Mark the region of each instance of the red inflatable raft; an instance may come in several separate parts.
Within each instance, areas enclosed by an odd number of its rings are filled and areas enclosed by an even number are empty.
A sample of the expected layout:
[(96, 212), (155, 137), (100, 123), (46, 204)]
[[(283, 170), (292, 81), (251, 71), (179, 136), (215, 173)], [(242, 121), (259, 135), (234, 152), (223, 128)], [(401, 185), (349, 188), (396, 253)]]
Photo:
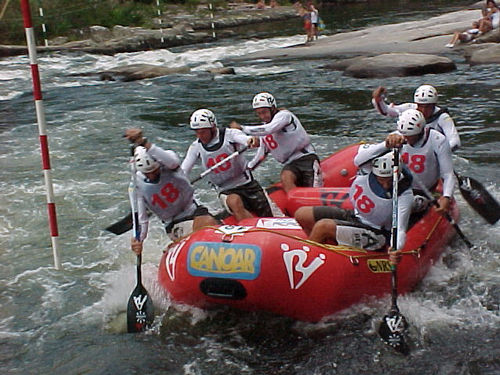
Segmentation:
[[(256, 218), (244, 220), (236, 225), (224, 225), (197, 231), (179, 242), (171, 244), (164, 253), (159, 268), (159, 281), (174, 301), (198, 307), (205, 308), (218, 304), (228, 305), (239, 309), (268, 311), (300, 320), (315, 322), (360, 301), (366, 296), (380, 296), (390, 293), (391, 273), (386, 253), (367, 252), (357, 248), (314, 243), (307, 240), (304, 233), (292, 217), (277, 218)], [(398, 267), (398, 292), (403, 293), (410, 291), (426, 274), (433, 263), (441, 254), (454, 233), (450, 224), (432, 209), (408, 231), (403, 259)], [(289, 193), (288, 199), (278, 185), (271, 187), (271, 196), (281, 209), (292, 215), (298, 207), (305, 205), (335, 205), (350, 208), (348, 197), (349, 186), (356, 171), (352, 161), (359, 145), (354, 145), (336, 153), (322, 162), (326, 188), (298, 188)], [(458, 220), (458, 209), (453, 201), (451, 216)]]

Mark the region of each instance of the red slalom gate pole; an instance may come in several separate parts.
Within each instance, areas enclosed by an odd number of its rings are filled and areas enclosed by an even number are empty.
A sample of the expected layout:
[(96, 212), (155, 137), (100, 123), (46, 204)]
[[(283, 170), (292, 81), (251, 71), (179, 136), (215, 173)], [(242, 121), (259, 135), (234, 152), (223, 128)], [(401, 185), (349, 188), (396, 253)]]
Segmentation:
[(45, 113), (43, 103), (39, 71), (37, 61), (37, 57), (36, 46), (30, 10), (29, 0), (20, 0), (25, 30), (33, 84), (33, 91), (39, 134), (42, 164), (44, 175), (46, 190), (48, 218), (53, 251), (54, 263), (56, 269), (61, 269), (61, 265), (58, 250), (58, 230), (51, 171), (50, 160), (48, 146), (48, 140), (46, 132), (46, 128)]

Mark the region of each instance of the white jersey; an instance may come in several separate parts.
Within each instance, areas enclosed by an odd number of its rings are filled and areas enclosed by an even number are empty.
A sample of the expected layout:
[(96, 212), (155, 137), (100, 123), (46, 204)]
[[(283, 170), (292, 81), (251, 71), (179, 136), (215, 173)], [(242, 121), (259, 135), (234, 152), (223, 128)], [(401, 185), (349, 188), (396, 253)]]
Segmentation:
[(311, 21), (311, 23), (316, 24), (318, 23), (319, 14), (318, 10), (314, 8), (310, 13)]
[[(357, 176), (351, 186), (349, 195), (354, 208), (355, 215), (362, 223), (374, 228), (390, 231), (392, 226), (392, 192), (386, 197), (381, 197), (382, 193), (385, 192), (376, 179), (375, 175), (371, 174)], [(398, 207), (397, 250), (403, 249), (406, 239), (406, 232), (414, 198), (411, 189), (406, 189), (398, 198)], [(374, 190), (378, 190), (379, 194), (376, 194)]]
[(443, 196), (451, 197), (453, 193), (455, 182), (453, 171), (452, 154), (448, 144), (444, 135), (432, 129), (428, 129), (423, 137), (414, 145), (404, 144), (401, 151), (401, 157), (414, 174), (413, 189), (420, 189), (419, 181), (428, 189), (432, 188), (438, 181), (439, 177), (443, 179)]
[[(217, 129), (216, 135), (207, 145), (203, 145), (199, 140), (194, 141), (190, 146), (181, 167), (187, 176), (196, 162), (200, 159), (204, 170), (208, 169), (214, 165), (227, 157), (247, 144), (249, 137), (241, 131), (237, 129), (227, 129)], [(217, 190), (222, 191), (240, 186), (252, 181), (252, 176), (250, 172), (247, 168), (247, 161), (244, 156), (240, 154), (211, 172), (206, 178), (217, 187)]]
[(305, 155), (315, 153), (314, 149), (310, 142), (310, 138), (297, 117), (291, 112), (287, 110), (279, 110), (268, 124), (253, 126), (243, 126), (242, 128), (245, 133), (254, 136), (260, 136), (260, 146), (253, 160), (249, 163), (251, 167), (255, 166), (266, 153), (270, 152), (277, 161), (283, 164), (287, 164)]
[[(437, 130), (445, 136), (451, 149), (454, 150), (459, 147), (461, 144), (459, 135), (451, 116), (439, 107), (435, 105), (434, 113), (430, 119), (426, 119), (427, 121), (426, 127)], [(373, 98), (372, 103), (376, 110), (384, 116), (397, 117), (403, 112), (409, 109), (417, 109), (417, 103), (405, 103), (398, 105), (392, 103), (389, 105), (383, 100), (377, 103)]]
[(174, 219), (181, 218), (193, 214), (196, 207), (193, 197), (194, 189), (179, 166), (179, 157), (172, 151), (166, 151), (154, 145), (148, 150), (148, 154), (160, 163), (160, 176), (158, 181), (154, 182), (148, 180), (143, 173), (137, 171), (136, 176), (139, 223), (141, 228), (140, 241), (144, 240), (147, 235), (149, 220), (146, 208), (156, 214), (161, 220), (167, 224)]

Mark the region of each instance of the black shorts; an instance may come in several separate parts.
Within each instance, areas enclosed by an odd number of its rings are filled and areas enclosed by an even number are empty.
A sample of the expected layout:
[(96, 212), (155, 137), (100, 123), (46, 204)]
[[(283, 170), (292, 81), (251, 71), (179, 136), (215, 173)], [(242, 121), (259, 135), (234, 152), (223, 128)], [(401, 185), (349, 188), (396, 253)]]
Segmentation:
[(252, 180), (246, 184), (241, 186), (223, 191), (218, 195), (226, 195), (235, 194), (239, 195), (242, 200), (244, 207), (249, 211), (259, 217), (271, 217), (273, 216), (271, 208), (269, 202), (265, 193), (262, 187), (256, 180)]
[(330, 219), (337, 221), (342, 221), (346, 222), (353, 223), (359, 222), (355, 216), (353, 210), (346, 210), (338, 207), (330, 206), (314, 206), (313, 209), (313, 215), (316, 222), (320, 220), (325, 218)]
[(317, 163), (319, 169), (319, 157), (315, 154), (308, 154), (291, 162), (283, 167), (282, 171), (288, 170), (294, 173), (296, 177), (296, 186), (301, 187), (313, 187), (315, 180), (319, 177), (315, 175), (318, 173), (315, 170), (315, 163)]
[(196, 208), (193, 214), (178, 220), (174, 220), (169, 223), (169, 224), (165, 226), (165, 229), (168, 235), (171, 232), (173, 227), (177, 224), (185, 221), (192, 220), (196, 217), (201, 216), (205, 216), (207, 215), (212, 216), (209, 212), (209, 211), (206, 207), (195, 202), (194, 203), (196, 204)]

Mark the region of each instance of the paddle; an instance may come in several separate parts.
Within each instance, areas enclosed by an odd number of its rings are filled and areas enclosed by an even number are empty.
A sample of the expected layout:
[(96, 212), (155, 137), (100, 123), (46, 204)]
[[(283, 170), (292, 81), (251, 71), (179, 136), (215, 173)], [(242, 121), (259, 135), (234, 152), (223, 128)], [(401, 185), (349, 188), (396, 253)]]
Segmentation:
[[(132, 229), (133, 223), (133, 219), (131, 211), (129, 214), (119, 221), (105, 228), (105, 230), (109, 231), (117, 235), (122, 234)], [(227, 157), (221, 160), (203, 172), (197, 177), (191, 180), (190, 183), (192, 184), (200, 180), (213, 171), (240, 154), (246, 151), (249, 147), (243, 147), (242, 149), (234, 152)]]
[(105, 230), (106, 230), (117, 235), (122, 234), (132, 229), (133, 223), (132, 212), (129, 212), (128, 215), (119, 221), (105, 228)]
[(470, 177), (464, 177), (460, 175), (455, 171), (454, 172), (459, 184), (459, 189), (463, 197), (470, 206), (491, 225), (495, 224), (500, 218), (500, 205), (490, 193), (476, 180)]
[[(137, 263), (136, 267), (137, 273), (137, 284), (130, 297), (129, 298), (127, 308), (127, 329), (129, 333), (141, 332), (150, 327), (154, 319), (154, 309), (152, 301), (147, 291), (142, 284), (141, 271), (142, 256), (140, 253), (137, 257)], [(131, 214), (132, 218), (132, 223), (136, 239), (139, 240), (140, 236), (140, 227), (137, 216), (137, 197), (135, 189), (136, 183), (136, 177), (134, 163), (131, 161), (131, 168), (132, 176), (129, 188), (129, 197), (132, 211), (134, 215)]]
[[(448, 222), (453, 226), (456, 232), (459, 236), (466, 244), (469, 248), (473, 248), (473, 244), (469, 241), (460, 228), (453, 218), (451, 217), (449, 213), (445, 212), (443, 215)], [(437, 207), (439, 207), (439, 205), (436, 198), (433, 197), (431, 193), (417, 176), (408, 168), (412, 174), (414, 180), (415, 180), (431, 203)]]
[[(391, 308), (388, 314), (384, 316), (380, 325), (378, 332), (383, 341), (399, 352), (405, 355), (409, 354), (409, 348), (405, 340), (405, 333), (408, 328), (408, 324), (404, 316), (401, 314), (397, 305), (397, 265), (391, 263), (391, 293), (392, 301)], [(394, 148), (393, 187), (393, 197), (391, 239), (391, 251), (397, 251), (398, 209), (398, 193), (399, 171), (399, 149)]]
[(246, 151), (248, 148), (248, 146), (244, 146), (241, 150), (238, 150), (234, 152), (225, 158), (221, 160), (203, 172), (197, 177), (191, 180), (190, 183), (193, 184), (198, 181), (200, 180), (213, 171), (232, 159)]

